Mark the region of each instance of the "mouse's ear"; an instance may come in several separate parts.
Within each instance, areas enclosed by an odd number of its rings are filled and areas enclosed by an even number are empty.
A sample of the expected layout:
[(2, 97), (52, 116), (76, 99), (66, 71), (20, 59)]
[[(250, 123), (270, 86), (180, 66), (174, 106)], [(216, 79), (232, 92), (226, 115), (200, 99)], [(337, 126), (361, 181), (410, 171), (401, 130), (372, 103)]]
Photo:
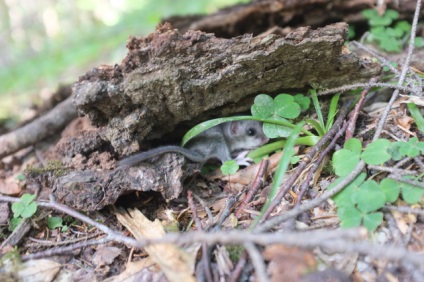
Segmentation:
[(231, 135), (239, 135), (241, 125), (240, 121), (232, 121), (230, 124), (230, 131)]

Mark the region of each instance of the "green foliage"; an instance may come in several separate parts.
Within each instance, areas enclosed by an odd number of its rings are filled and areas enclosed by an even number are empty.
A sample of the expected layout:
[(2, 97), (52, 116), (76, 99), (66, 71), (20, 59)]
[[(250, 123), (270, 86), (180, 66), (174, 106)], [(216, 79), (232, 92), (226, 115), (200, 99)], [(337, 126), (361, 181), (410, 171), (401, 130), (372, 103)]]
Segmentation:
[(35, 197), (35, 195), (28, 194), (24, 194), (23, 196), (22, 194), (20, 201), (12, 204), (12, 212), (14, 213), (14, 217), (17, 217), (28, 218), (34, 215), (37, 209), (37, 204), (33, 201)]
[(300, 157), (295, 155), (296, 156), (292, 156), (290, 160), (290, 164), (293, 165), (299, 163), (300, 159)]
[(21, 181), (25, 181), (26, 179), (25, 175), (22, 174), (18, 174), (16, 177), (17, 180)]
[[(263, 132), (270, 138), (286, 138), (291, 134), (296, 126), (291, 120), (299, 117), (301, 111), (307, 110), (310, 106), (311, 102), (310, 98), (302, 94), (291, 95), (282, 93), (273, 98), (265, 94), (260, 94), (255, 98), (254, 103), (251, 107), (252, 116), (234, 116), (209, 120), (197, 125), (188, 131), (182, 139), (181, 146), (183, 146), (190, 140), (202, 132), (213, 127), (225, 122), (248, 120), (255, 120), (263, 122)], [(324, 135), (332, 125), (337, 111), (338, 101), (340, 95), (335, 95), (332, 99), (326, 124), (324, 121), (315, 90), (311, 90), (314, 100), (314, 106), (320, 118), (320, 122), (313, 120), (306, 120), (316, 128), (319, 137), (300, 127), (300, 131), (308, 136), (297, 137), (294, 141), (294, 145), (302, 145), (313, 146), (319, 141), (320, 137)], [(286, 140), (280, 140), (275, 142), (265, 145), (249, 153), (248, 157), (256, 161), (264, 156), (281, 149), (286, 146)], [(230, 174), (236, 171), (234, 164), (225, 164), (220, 168), (224, 174)], [(291, 159), (291, 163), (296, 163), (300, 160), (296, 159)]]
[(421, 132), (421, 134), (424, 134), (424, 118), (420, 110), (416, 104), (412, 103), (407, 103), (408, 109), (418, 128)]
[(9, 229), (8, 227), (9, 231), (11, 231), (15, 230), (15, 228), (19, 225), (22, 220), (22, 217), (16, 217), (18, 218), (13, 217), (10, 222)]
[(387, 178), (385, 179), (384, 179), (380, 182), (381, 188), (383, 192), (385, 195), (386, 200), (388, 203), (392, 203), (396, 201), (398, 199), (400, 192), (400, 187), (397, 182), (391, 179)]
[(346, 175), (350, 174), (359, 162), (360, 160), (360, 155), (346, 149), (336, 151), (333, 155), (333, 166), (335, 170), (336, 175), (340, 177), (346, 176)]
[[(202, 132), (219, 124), (227, 122), (245, 120), (256, 120), (264, 123), (263, 131), (269, 138), (284, 137), (288, 137), (296, 125), (287, 119), (293, 119), (298, 117), (301, 109), (304, 109), (310, 102), (308, 103), (309, 98), (304, 96), (303, 94), (298, 94), (294, 96), (287, 94), (281, 94), (273, 99), (269, 95), (261, 94), (255, 98), (254, 106), (253, 104), (251, 108), (252, 116), (235, 116), (215, 119), (206, 121), (197, 125), (188, 131), (184, 136), (180, 145), (184, 146), (188, 141)], [(309, 139), (303, 139), (303, 142), (307, 142), (309, 145), (313, 145), (316, 138), (311, 138)], [(300, 130), (307, 135), (312, 137), (316, 137), (313, 134), (306, 130)]]
[[(422, 198), (424, 194), (424, 189), (405, 183), (399, 181), (398, 185), (400, 186), (402, 197), (404, 201), (410, 204), (415, 204), (421, 201)], [(414, 179), (411, 177), (405, 177), (405, 179)]]
[(297, 104), (298, 103), (301, 108), (302, 111), (309, 109), (311, 101), (312, 100), (308, 97), (302, 94), (296, 94), (294, 97), (294, 98)]
[(333, 165), (336, 171), (336, 175), (341, 176), (347, 175), (342, 172), (350, 170), (362, 159), (366, 164), (373, 165), (380, 165), (391, 159), (397, 161), (405, 157), (415, 157), (420, 154), (424, 154), (424, 142), (420, 142), (415, 136), (406, 142), (402, 141), (394, 142), (393, 143), (386, 139), (379, 139), (369, 144), (361, 154), (362, 146), (360, 140), (353, 138), (349, 139), (345, 144), (343, 149), (339, 150), (333, 154)]
[(24, 218), (29, 218), (33, 216), (36, 212), (37, 210), (37, 203), (33, 201), (35, 199), (35, 195), (28, 194), (24, 194), (23, 196), (22, 194), (20, 201), (13, 203), (11, 208), (14, 215), (11, 221), (11, 223), (9, 227), (9, 230), (13, 231), (16, 227), (22, 220)]
[[(373, 180), (364, 181), (366, 176), (363, 172), (348, 186), (332, 198), (338, 206), (338, 215), (341, 221), (341, 227), (355, 227), (363, 224), (370, 231), (375, 230), (382, 221), (383, 217), (382, 213), (377, 211), (383, 207), (385, 203), (394, 203), (401, 195), (404, 201), (411, 204), (420, 202), (424, 194), (424, 190), (418, 187), (402, 182), (386, 178), (379, 183)], [(343, 149), (336, 151), (333, 155), (332, 162), (336, 175), (340, 177), (331, 185), (329, 189), (333, 188), (338, 183), (354, 169), (361, 159), (366, 163), (370, 165), (379, 165), (391, 159), (398, 160), (406, 156), (412, 157), (420, 153), (424, 153), (424, 142), (418, 142), (418, 139), (412, 138), (407, 142), (396, 142), (392, 143), (388, 140), (384, 139), (379, 139), (371, 143), (362, 152), (362, 146), (361, 141), (355, 138), (351, 138), (345, 144)]]
[[(374, 231), (381, 223), (383, 218), (382, 213), (377, 211), (385, 205), (385, 195), (378, 183), (372, 180), (370, 180), (363, 182), (365, 178), (365, 174), (361, 174), (347, 187), (333, 198), (338, 207), (338, 215), (340, 219), (342, 227), (347, 228), (363, 225), (370, 231)], [(331, 190), (337, 182), (330, 187)]]
[(382, 164), (387, 161), (391, 158), (391, 156), (388, 151), (391, 145), (390, 141), (386, 139), (379, 139), (369, 144), (364, 151), (361, 156), (364, 162), (370, 165), (378, 165)]
[(227, 250), (229, 254), (231, 261), (235, 262), (239, 261), (239, 260), (241, 256), (244, 252), (245, 250), (243, 246), (239, 245), (225, 245), (225, 247)]
[(50, 228), (48, 229), (52, 229), (52, 230), (60, 227), (62, 232), (66, 232), (69, 228), (69, 227), (63, 224), (63, 220), (62, 217), (48, 217), (46, 218), (47, 226)]
[(287, 170), (293, 156), (295, 152), (294, 148), (296, 139), (297, 139), (300, 132), (302, 128), (305, 123), (301, 122), (294, 128), (289, 137), (285, 145), (283, 154), (275, 172), (274, 177), (273, 184), (272, 182), (271, 188), (266, 201), (261, 210), (261, 214), (257, 217), (255, 221), (251, 226), (252, 228), (258, 223), (269, 206), (277, 194), (282, 184)]
[[(399, 13), (394, 10), (387, 9), (383, 15), (379, 15), (377, 11), (373, 9), (369, 9), (362, 11), (362, 15), (367, 19), (370, 26), (370, 33), (366, 40), (370, 42), (376, 42), (381, 49), (390, 52), (400, 52), (402, 49), (410, 34), (411, 26), (407, 21), (401, 21), (395, 22), (399, 17)], [(415, 44), (416, 47), (420, 47), (424, 46), (424, 39), (421, 37), (416, 37)]]
[(324, 136), (332, 126), (338, 109), (338, 102), (340, 95), (341, 94), (337, 94), (333, 96), (331, 101), (327, 119), (327, 121), (325, 124), (323, 116), (316, 91), (316, 89), (311, 89), (309, 92), (310, 96), (311, 95), (314, 107), (318, 117), (318, 121), (313, 120), (309, 119), (305, 121), (307, 122), (313, 126), (317, 132), (320, 137)]
[(419, 143), (418, 138), (414, 137), (407, 142), (394, 142), (389, 149), (389, 151), (391, 155), (394, 160), (400, 160), (406, 156), (411, 157), (415, 157), (419, 155), (420, 154), (424, 154), (424, 142), (420, 142)]
[[(255, 97), (254, 103), (251, 108), (252, 116), (264, 120), (271, 120), (283, 122), (288, 122), (287, 119), (294, 119), (298, 117), (303, 106), (304, 108), (308, 103), (308, 97), (306, 97), (301, 94), (297, 94), (297, 98), (288, 94), (279, 94), (273, 99), (269, 95), (261, 94)], [(293, 126), (285, 126), (280, 124), (264, 123), (263, 129), (265, 134), (270, 138), (284, 137), (288, 137), (292, 131)], [(296, 101), (300, 101), (301, 105)]]
[(221, 170), (224, 175), (233, 175), (238, 171), (239, 167), (235, 160), (229, 160), (231, 161), (227, 161), (221, 166)]

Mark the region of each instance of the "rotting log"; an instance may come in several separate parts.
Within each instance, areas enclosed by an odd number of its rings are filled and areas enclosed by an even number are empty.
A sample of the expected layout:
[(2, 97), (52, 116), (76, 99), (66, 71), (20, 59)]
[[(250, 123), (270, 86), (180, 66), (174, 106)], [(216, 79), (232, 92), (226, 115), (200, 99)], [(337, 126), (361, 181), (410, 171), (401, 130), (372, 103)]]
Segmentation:
[[(218, 37), (230, 38), (247, 33), (258, 35), (269, 29), (276, 27), (280, 27), (283, 33), (287, 30), (302, 26), (310, 26), (313, 28), (321, 27), (331, 23), (340, 22), (347, 22), (364, 31), (368, 30), (366, 20), (361, 13), (364, 9), (376, 8), (382, 13), (387, 8), (397, 10), (400, 14), (400, 19), (411, 21), (415, 10), (416, 0), (387, 0), (377, 5), (375, 0), (351, 0), (347, 1), (331, 0), (254, 0), (247, 4), (240, 4), (219, 10), (215, 13), (204, 15), (180, 16), (173, 16), (162, 21), (170, 23), (182, 33), (191, 30), (199, 30), (204, 32), (213, 33)], [(424, 14), (423, 9), (420, 14)]]
[(313, 87), (328, 88), (356, 82), (364, 82), (381, 71), (378, 65), (358, 57), (344, 46), (347, 35), (348, 27), (346, 23), (337, 23), (315, 30), (308, 27), (299, 28), (284, 36), (276, 34), (266, 34), (255, 37), (247, 35), (229, 39), (218, 38), (213, 35), (197, 31), (189, 31), (182, 35), (168, 24), (161, 26), (153, 33), (143, 38), (131, 37), (127, 43), (128, 53), (120, 65), (99, 67), (94, 69), (81, 78), (73, 87), (74, 95), (74, 103), (81, 114), (87, 115), (94, 124), (105, 127), (101, 137), (110, 142), (116, 152), (125, 155), (138, 151), (140, 141), (157, 138), (174, 130), (177, 125), (184, 123), (192, 124), (215, 117), (225, 116), (247, 110), (257, 94), (264, 93), (292, 92)]

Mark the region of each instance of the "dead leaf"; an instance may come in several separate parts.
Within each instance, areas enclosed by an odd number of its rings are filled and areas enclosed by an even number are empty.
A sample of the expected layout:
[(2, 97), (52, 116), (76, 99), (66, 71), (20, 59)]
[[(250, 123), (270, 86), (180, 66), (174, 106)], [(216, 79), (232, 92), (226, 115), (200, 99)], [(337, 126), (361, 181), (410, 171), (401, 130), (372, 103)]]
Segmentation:
[(159, 278), (163, 275), (154, 268), (152, 270), (152, 265), (156, 265), (150, 258), (146, 258), (139, 261), (127, 263), (126, 268), (123, 272), (118, 275), (109, 278), (104, 280), (104, 282), (127, 282), (148, 281), (160, 281)]
[(400, 102), (403, 103), (412, 103), (417, 105), (418, 106), (424, 106), (424, 98), (422, 97), (415, 96), (405, 95), (400, 94), (401, 97), (405, 97), (406, 99)]
[(119, 248), (110, 246), (99, 246), (94, 254), (91, 262), (97, 266), (102, 265), (109, 265), (113, 262), (116, 257), (120, 255), (121, 251)]
[(217, 246), (217, 247), (214, 252), (215, 257), (217, 262), (219, 271), (222, 272), (221, 275), (224, 274), (228, 276), (230, 275), (232, 270), (233, 270), (234, 266), (231, 260), (228, 252), (226, 247), (224, 246)]
[(17, 195), (21, 192), (22, 188), (18, 183), (16, 179), (16, 174), (5, 179), (0, 179), (0, 193), (1, 193), (5, 195)]
[(301, 276), (309, 271), (313, 268), (316, 268), (316, 262), (313, 253), (309, 251), (304, 250), (294, 247), (289, 247), (279, 244), (275, 244), (266, 247), (263, 253), (265, 260), (269, 261), (268, 270), (272, 281), (299, 281)]
[[(169, 281), (195, 281), (193, 274), (194, 273), (195, 257), (196, 251), (190, 254), (182, 249), (172, 244), (159, 244), (148, 246), (145, 249), (151, 258), (161, 269)], [(160, 221), (156, 219), (153, 223), (145, 217), (138, 209), (131, 209), (126, 212), (114, 212), (121, 224), (123, 224), (134, 236), (138, 240), (146, 238), (152, 239), (156, 238), (160, 238), (165, 235), (165, 231)]]
[(411, 126), (415, 121), (410, 117), (406, 115), (402, 115), (404, 116), (396, 117), (396, 123), (402, 127), (403, 128), (409, 130)]
[(61, 268), (61, 264), (51, 260), (43, 259), (38, 260), (31, 260), (23, 263), (19, 266), (19, 270), (17, 271), (18, 281), (28, 281), (35, 282), (39, 281), (42, 282), (51, 281), (55, 278)]

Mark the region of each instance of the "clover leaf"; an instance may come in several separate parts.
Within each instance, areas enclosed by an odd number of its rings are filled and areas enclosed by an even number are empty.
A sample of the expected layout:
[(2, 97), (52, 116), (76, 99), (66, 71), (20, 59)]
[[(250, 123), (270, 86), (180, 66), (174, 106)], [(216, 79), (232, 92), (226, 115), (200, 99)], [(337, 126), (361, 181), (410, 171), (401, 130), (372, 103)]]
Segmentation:
[(368, 145), (365, 149), (361, 156), (363, 160), (366, 164), (373, 165), (378, 165), (382, 164), (387, 161), (391, 158), (391, 156), (388, 151), (391, 146), (391, 142), (389, 140), (381, 138), (369, 144)]

